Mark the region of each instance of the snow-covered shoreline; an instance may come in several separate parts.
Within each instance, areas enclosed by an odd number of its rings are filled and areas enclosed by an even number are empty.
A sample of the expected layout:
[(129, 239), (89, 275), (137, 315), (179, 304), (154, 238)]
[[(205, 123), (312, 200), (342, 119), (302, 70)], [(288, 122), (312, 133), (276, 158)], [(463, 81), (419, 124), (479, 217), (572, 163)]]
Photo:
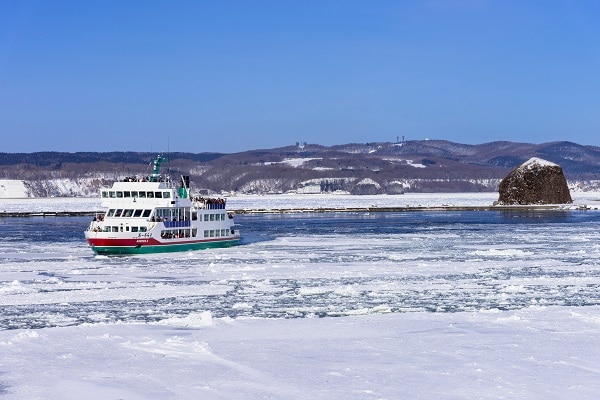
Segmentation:
[[(409, 193), (402, 195), (374, 195), (368, 196), (321, 194), (240, 195), (228, 197), (228, 208), (234, 210), (261, 210), (302, 209), (306, 210), (323, 208), (338, 209), (379, 207), (384, 208), (420, 207), (424, 208), (445, 207), (489, 207), (498, 199), (498, 193), (494, 192), (480, 193)], [(30, 213), (53, 212), (88, 212), (103, 211), (99, 198), (65, 197), (58, 198), (40, 198), (0, 199), (0, 212), (21, 212)], [(572, 192), (573, 204), (564, 206), (568, 208), (585, 207), (595, 209), (600, 208), (600, 192)]]

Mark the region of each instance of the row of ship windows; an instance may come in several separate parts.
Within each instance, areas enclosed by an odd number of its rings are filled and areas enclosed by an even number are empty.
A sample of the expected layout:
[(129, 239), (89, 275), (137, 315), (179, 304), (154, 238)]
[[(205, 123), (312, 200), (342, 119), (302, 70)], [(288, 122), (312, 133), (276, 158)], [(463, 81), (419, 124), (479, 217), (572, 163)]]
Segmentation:
[(226, 217), (226, 215), (225, 213), (221, 213), (219, 214), (204, 214), (204, 221), (225, 221)]
[[(105, 226), (102, 228), (102, 232), (123, 232), (123, 226)], [(139, 227), (137, 226), (133, 226), (131, 227), (127, 226), (125, 230), (127, 231), (136, 232), (145, 232), (147, 231), (147, 227), (143, 226)]]
[[(150, 217), (152, 210), (132, 209), (109, 209), (107, 213), (106, 212), (106, 217), (125, 217), (123, 218), (132, 217), (137, 218), (139, 217), (146, 218)], [(204, 214), (203, 221), (226, 221), (226, 213), (218, 213), (216, 214)], [(155, 220), (159, 221), (168, 220), (166, 213), (162, 213), (158, 211)], [(194, 220), (198, 219), (195, 217), (196, 213), (193, 213), (192, 218)]]
[[(228, 229), (224, 229), (218, 230), (204, 230), (204, 237), (223, 237), (228, 235)], [(233, 235), (233, 230), (231, 232)]]
[[(192, 237), (197, 237), (197, 229), (195, 228), (193, 229), (185, 229), (163, 230), (161, 232), (161, 238), (166, 239), (190, 237), (190, 230)], [(223, 237), (228, 236), (228, 229), (218, 229), (214, 230), (204, 230), (203, 234), (205, 238), (216, 237)], [(126, 226), (124, 231), (139, 232), (147, 232), (147, 227), (143, 226), (137, 227), (139, 226)], [(102, 230), (102, 232), (123, 232), (123, 226), (105, 226)], [(233, 230), (231, 232), (233, 235)]]
[(105, 217), (141, 217), (148, 218), (151, 214), (152, 210), (132, 209), (109, 209)]
[(102, 198), (148, 198), (170, 198), (170, 191), (102, 191)]
[[(186, 238), (190, 237), (190, 230), (191, 232), (191, 237), (197, 237), (197, 229), (177, 229), (173, 230), (161, 230), (161, 238), (165, 239)], [(228, 236), (229, 229), (219, 229), (215, 230), (204, 230), (203, 235), (205, 238), (218, 237), (224, 237)], [(233, 234), (233, 229), (231, 233)]]

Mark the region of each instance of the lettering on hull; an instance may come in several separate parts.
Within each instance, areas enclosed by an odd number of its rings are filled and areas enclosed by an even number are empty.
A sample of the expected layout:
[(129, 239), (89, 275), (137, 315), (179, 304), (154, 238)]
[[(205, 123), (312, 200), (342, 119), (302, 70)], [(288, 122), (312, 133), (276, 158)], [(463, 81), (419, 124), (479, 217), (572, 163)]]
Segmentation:
[(139, 244), (131, 246), (99, 246), (91, 245), (92, 250), (99, 255), (126, 255), (145, 254), (199, 250), (214, 248), (227, 247), (234, 246), (239, 244), (239, 238), (235, 239), (218, 241), (174, 244), (154, 245), (145, 245)]

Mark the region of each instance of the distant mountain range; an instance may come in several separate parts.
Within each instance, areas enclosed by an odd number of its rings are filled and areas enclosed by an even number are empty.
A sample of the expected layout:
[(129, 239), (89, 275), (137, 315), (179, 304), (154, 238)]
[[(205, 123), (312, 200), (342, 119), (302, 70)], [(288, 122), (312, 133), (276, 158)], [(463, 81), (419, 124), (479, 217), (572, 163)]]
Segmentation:
[[(395, 194), (405, 192), (449, 192), (496, 191), (500, 182), (511, 170), (532, 157), (538, 157), (561, 165), (572, 189), (589, 190), (600, 188), (600, 147), (585, 146), (570, 142), (555, 142), (540, 144), (498, 142), (470, 145), (437, 140), (418, 141), (348, 144), (327, 147), (313, 144), (306, 144), (270, 149), (262, 149), (230, 154), (214, 153), (176, 153), (163, 154), (168, 160), (163, 171), (176, 180), (181, 175), (189, 175), (194, 189), (208, 192), (267, 193), (280, 193), (287, 192), (312, 193), (341, 191), (356, 194)], [(38, 152), (34, 153), (0, 153), (1, 179), (23, 180), (30, 196), (53, 196), (96, 195), (98, 189), (126, 176), (150, 174), (150, 162), (156, 154), (132, 152), (97, 153), (93, 152), (64, 153), (58, 152)]]

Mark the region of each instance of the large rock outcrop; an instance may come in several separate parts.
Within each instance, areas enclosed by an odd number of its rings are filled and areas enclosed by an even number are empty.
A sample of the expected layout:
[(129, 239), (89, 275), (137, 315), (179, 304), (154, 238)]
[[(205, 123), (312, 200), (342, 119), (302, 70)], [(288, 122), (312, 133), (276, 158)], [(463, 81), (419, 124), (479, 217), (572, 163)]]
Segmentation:
[(499, 199), (498, 203), (502, 205), (523, 205), (546, 204), (559, 204), (572, 203), (572, 201), (566, 179), (560, 166), (551, 162), (535, 157), (530, 159), (509, 173), (501, 182), (499, 186)]
[(373, 180), (368, 178), (365, 178), (356, 184), (351, 190), (351, 194), (356, 195), (374, 195), (381, 194), (382, 190), (380, 184)]

